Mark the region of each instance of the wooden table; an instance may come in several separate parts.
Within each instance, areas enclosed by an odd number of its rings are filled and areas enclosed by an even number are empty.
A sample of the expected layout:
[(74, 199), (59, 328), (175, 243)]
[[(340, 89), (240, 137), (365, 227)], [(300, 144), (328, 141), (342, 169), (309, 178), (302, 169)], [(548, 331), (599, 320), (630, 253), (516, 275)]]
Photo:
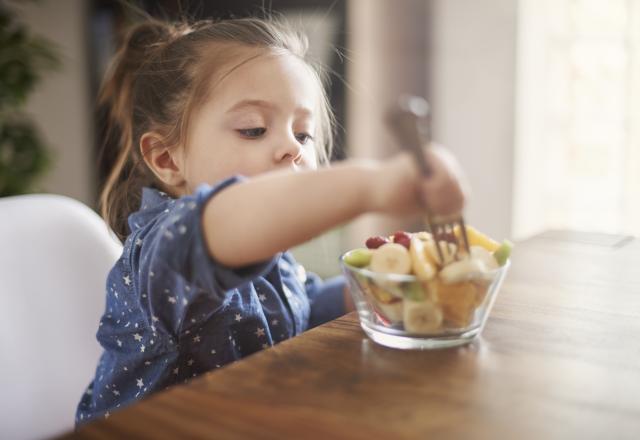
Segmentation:
[(550, 232), (518, 244), (513, 256), (513, 264), (481, 338), (467, 347), (434, 351), (401, 351), (378, 346), (366, 338), (353, 313), (246, 359), (159, 394), (100, 421), (95, 422), (65, 438), (265, 438), (269, 439), (346, 438), (360, 439), (439, 438), (545, 438), (640, 439), (640, 240), (619, 236)]

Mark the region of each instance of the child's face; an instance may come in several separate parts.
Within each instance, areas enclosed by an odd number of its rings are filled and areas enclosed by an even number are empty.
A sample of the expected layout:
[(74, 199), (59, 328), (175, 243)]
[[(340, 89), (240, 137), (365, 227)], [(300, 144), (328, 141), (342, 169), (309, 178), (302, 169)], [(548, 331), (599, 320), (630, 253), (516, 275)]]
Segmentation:
[(184, 176), (189, 192), (202, 183), (211, 183), (234, 174), (250, 176), (281, 168), (315, 168), (317, 164), (314, 141), (319, 94), (317, 83), (303, 62), (290, 55), (264, 55), (253, 59), (239, 66), (215, 85), (208, 100), (193, 117), (190, 128), (188, 142), (182, 157)]

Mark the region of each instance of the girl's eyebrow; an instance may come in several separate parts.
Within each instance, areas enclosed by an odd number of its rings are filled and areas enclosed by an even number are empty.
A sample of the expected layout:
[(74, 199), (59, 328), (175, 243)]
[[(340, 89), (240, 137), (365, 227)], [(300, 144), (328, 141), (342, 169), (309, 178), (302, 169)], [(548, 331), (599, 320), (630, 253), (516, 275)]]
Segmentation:
[[(247, 99), (239, 101), (225, 112), (227, 113), (237, 112), (243, 110), (248, 107), (256, 107), (268, 110), (277, 111), (279, 110), (279, 107), (270, 102), (264, 100), (256, 99)], [(304, 107), (299, 107), (295, 109), (295, 113), (302, 116), (311, 117), (313, 113), (310, 108)]]

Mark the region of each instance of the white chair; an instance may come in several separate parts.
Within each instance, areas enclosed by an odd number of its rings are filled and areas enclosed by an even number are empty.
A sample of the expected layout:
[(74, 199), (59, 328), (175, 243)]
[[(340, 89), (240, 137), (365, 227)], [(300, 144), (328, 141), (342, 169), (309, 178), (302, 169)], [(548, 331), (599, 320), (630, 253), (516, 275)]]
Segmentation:
[(101, 218), (82, 203), (66, 197), (54, 195), (27, 195), (0, 199), (0, 439), (29, 439), (49, 437), (73, 428), (76, 405), (93, 375), (100, 352), (100, 347), (95, 337), (100, 317), (104, 310), (106, 275), (121, 253), (121, 245), (109, 232)]

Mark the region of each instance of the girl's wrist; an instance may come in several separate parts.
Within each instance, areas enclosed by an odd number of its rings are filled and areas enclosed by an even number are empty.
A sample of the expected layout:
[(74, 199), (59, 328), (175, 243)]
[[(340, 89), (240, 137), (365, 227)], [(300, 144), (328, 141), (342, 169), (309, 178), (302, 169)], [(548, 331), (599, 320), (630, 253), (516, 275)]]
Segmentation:
[(373, 183), (370, 186), (370, 211), (392, 214), (399, 214), (408, 213), (416, 208), (419, 203), (418, 190), (418, 171), (412, 157), (406, 152), (401, 152), (383, 162), (379, 162), (379, 169), (375, 176), (368, 181)]
[(371, 159), (352, 159), (349, 161), (353, 175), (353, 183), (357, 189), (357, 194), (356, 199), (358, 203), (360, 213), (363, 214), (367, 212), (378, 211), (382, 204), (380, 200), (380, 181), (386, 179), (385, 174), (386, 172), (385, 165), (379, 161)]

